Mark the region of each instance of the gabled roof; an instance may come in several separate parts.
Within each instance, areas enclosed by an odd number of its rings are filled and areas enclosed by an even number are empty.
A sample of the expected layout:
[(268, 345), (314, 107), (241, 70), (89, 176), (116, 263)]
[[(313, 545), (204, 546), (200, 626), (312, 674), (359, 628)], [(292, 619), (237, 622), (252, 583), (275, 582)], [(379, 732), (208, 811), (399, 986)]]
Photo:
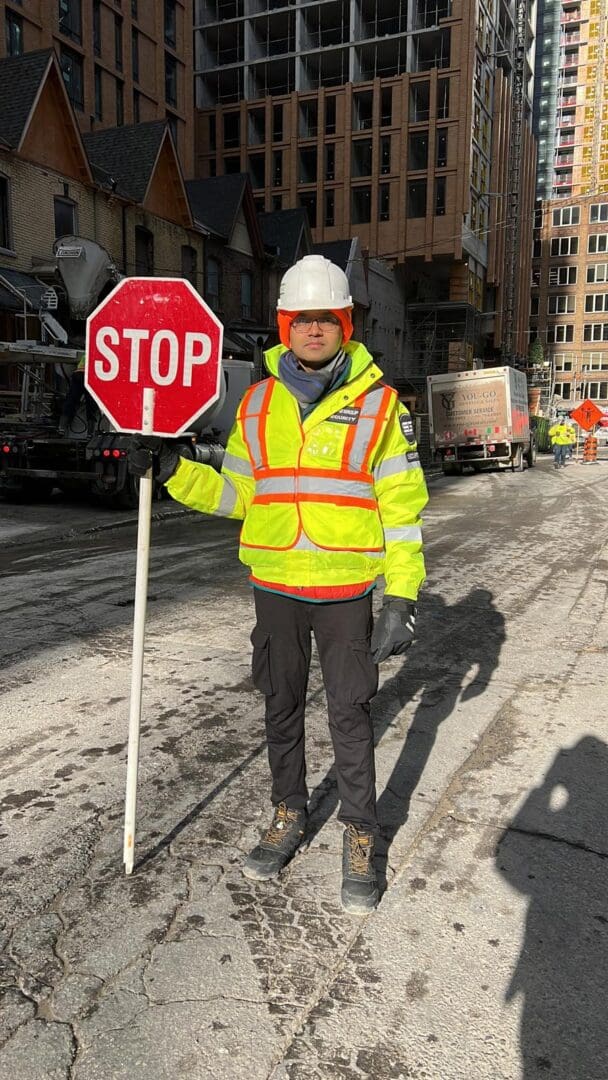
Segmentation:
[(286, 266), (291, 266), (299, 258), (312, 252), (312, 241), (307, 211), (303, 207), (263, 213), (258, 215), (264, 246), (275, 254), (280, 263)]
[(82, 181), (91, 183), (92, 176), (79, 128), (68, 94), (56, 54), (53, 49), (45, 49), (0, 60), (0, 144), (5, 148), (18, 151), (23, 157), (52, 168), (58, 168)]
[(50, 49), (44, 49), (23, 55), (0, 59), (0, 139), (12, 149), (17, 149), (21, 143), (44, 77), (55, 53)]
[(226, 242), (230, 241), (241, 207), (245, 214), (253, 251), (259, 257), (263, 257), (263, 243), (249, 178), (246, 172), (215, 177), (186, 181), (186, 188), (195, 220), (206, 229)]
[(140, 204), (144, 203), (151, 177), (167, 131), (167, 125), (164, 119), (84, 133), (83, 138), (95, 179), (99, 185)]

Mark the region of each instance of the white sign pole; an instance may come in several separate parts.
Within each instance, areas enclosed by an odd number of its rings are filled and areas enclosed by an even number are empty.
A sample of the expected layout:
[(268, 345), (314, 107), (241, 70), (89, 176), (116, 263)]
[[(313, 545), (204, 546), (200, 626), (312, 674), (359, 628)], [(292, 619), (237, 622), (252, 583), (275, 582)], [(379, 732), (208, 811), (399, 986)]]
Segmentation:
[[(127, 771), (124, 834), (124, 861), (126, 874), (130, 875), (133, 871), (136, 822), (136, 805), (143, 675), (144, 648), (147, 599), (153, 483), (153, 475), (152, 467), (140, 481), (134, 621)], [(153, 433), (154, 390), (146, 387), (143, 391), (143, 411), (142, 434)]]

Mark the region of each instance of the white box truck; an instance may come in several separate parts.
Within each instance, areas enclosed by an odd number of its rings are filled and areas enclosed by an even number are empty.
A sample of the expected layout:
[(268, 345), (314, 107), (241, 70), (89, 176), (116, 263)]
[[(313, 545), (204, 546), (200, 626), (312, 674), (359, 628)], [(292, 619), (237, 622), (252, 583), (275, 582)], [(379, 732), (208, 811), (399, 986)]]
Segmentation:
[(459, 475), (467, 465), (476, 471), (508, 467), (522, 472), (526, 463), (531, 468), (536, 462), (536, 450), (533, 433), (530, 428), (527, 383), (524, 373), (508, 366), (432, 375), (427, 378), (428, 404), (431, 446), (435, 460), (441, 460), (444, 474)]

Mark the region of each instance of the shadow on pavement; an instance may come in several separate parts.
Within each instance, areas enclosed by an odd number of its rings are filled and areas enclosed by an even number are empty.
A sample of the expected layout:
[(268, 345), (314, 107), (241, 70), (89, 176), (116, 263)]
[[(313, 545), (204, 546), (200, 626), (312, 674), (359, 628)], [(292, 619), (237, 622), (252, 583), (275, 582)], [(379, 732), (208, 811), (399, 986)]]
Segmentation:
[(599, 739), (589, 736), (582, 738), (573, 748), (559, 751), (541, 786), (533, 790), (498, 842), (496, 856), (498, 871), (514, 889), (530, 898), (521, 953), (506, 994), (506, 1002), (522, 998), (521, 1038), (522, 1080), (601, 1080), (608, 1076), (608, 1026), (605, 1019), (608, 992), (608, 747)]
[[(505, 635), (503, 615), (495, 608), (491, 591), (476, 588), (458, 602), (449, 606), (437, 593), (424, 593), (419, 607), (418, 638), (406, 655), (402, 668), (383, 684), (372, 705), (376, 746), (398, 719), (403, 708), (410, 701), (419, 700), (402, 748), (378, 804), (380, 831), (377, 846), (377, 867), (381, 889), (386, 888), (386, 863), (389, 849), (395, 837), (408, 818), (411, 799), (433, 750), (439, 726), (451, 715), (458, 700), (465, 702), (483, 693), (497, 664)], [(310, 803), (311, 812), (307, 836), (309, 843), (335, 811), (339, 802), (332, 769), (312, 793)], [(474, 678), (462, 692), (462, 683), (473, 665), (478, 668)]]

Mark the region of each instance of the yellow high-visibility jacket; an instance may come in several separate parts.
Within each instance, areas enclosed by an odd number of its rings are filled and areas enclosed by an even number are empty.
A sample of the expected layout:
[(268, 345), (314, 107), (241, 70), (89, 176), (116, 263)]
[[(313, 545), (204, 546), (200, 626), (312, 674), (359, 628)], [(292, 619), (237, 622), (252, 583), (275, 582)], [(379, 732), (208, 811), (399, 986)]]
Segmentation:
[(556, 423), (550, 428), (548, 433), (552, 443), (552, 445), (569, 445), (571, 441), (568, 426), (562, 423)]
[(574, 445), (577, 440), (576, 433), (574, 428), (571, 424), (567, 424), (566, 426), (568, 437), (569, 444)]
[(268, 587), (283, 586), (296, 595), (299, 588), (319, 599), (346, 598), (384, 572), (387, 594), (414, 599), (424, 578), (420, 513), (429, 498), (418, 456), (411, 417), (393, 389), (380, 382), (382, 374), (363, 345), (350, 341), (344, 348), (352, 360), (347, 381), (326, 395), (303, 420), (297, 400), (277, 377), (279, 359), (285, 348), (279, 345), (264, 356), (271, 377), (249, 388), (242, 401), (227, 445), (221, 474), (206, 465), (182, 459), (166, 487), (174, 499), (202, 512), (243, 520), (239, 557), (251, 570), (252, 582)]

